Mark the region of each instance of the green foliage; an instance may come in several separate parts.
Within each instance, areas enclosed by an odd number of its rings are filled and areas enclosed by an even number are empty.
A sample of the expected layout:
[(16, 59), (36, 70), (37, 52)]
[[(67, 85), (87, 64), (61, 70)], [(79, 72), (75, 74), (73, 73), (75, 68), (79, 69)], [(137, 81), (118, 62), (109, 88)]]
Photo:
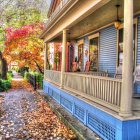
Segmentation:
[(0, 88), (0, 92), (6, 91), (11, 88), (11, 81), (7, 80), (1, 80), (0, 78), (0, 86), (1, 84)]
[(24, 78), (25, 73), (29, 71), (29, 67), (21, 67), (23, 68), (19, 68), (18, 72), (21, 73), (21, 74)]
[(7, 73), (8, 81), (12, 81), (13, 75), (12, 71), (8, 71)]
[(29, 81), (28, 76), (29, 73), (32, 75), (36, 76), (36, 80), (37, 84), (38, 84), (42, 87), (40, 88), (43, 88), (43, 83), (44, 75), (38, 72), (30, 71), (32, 72), (26, 72), (24, 76), (24, 79), (28, 81)]
[(2, 74), (0, 71), (0, 79), (2, 75)]
[(13, 75), (12, 72), (13, 71), (9, 71), (7, 74), (8, 80), (4, 80), (0, 79), (0, 92), (2, 92), (6, 91), (11, 88), (11, 83)]
[(19, 72), (19, 67), (12, 67), (12, 70), (16, 70), (14, 71)]
[(24, 77), (25, 80), (28, 81), (30, 80), (28, 78), (29, 72), (25, 72)]
[(54, 61), (56, 64), (60, 61), (60, 52), (56, 52), (54, 58), (55, 56)]
[(38, 72), (31, 71), (30, 74), (34, 75), (35, 77), (36, 75), (36, 80), (39, 85), (43, 88), (43, 83), (44, 75)]

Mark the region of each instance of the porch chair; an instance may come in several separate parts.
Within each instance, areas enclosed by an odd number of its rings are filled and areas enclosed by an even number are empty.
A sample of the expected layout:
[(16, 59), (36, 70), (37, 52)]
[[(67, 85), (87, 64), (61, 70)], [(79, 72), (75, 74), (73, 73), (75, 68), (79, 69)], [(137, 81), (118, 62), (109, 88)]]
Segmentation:
[(117, 70), (115, 74), (115, 78), (120, 79), (122, 79), (122, 65), (120, 65), (117, 69)]
[(87, 61), (86, 64), (84, 72), (89, 72), (90, 68), (90, 66), (91, 62), (89, 61)]
[(72, 62), (72, 72), (74, 72), (74, 68), (75, 70), (77, 66), (77, 62)]

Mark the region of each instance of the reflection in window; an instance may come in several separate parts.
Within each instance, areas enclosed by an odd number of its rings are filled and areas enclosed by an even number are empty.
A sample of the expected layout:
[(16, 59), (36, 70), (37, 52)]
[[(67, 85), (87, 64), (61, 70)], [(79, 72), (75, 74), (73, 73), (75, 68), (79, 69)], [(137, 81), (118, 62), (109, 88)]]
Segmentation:
[[(122, 28), (123, 29), (119, 29), (119, 40), (118, 53), (118, 66), (122, 64), (123, 62), (123, 45), (124, 47), (123, 40), (124, 40), (123, 35), (124, 29)], [(133, 64), (135, 64), (135, 34), (136, 30), (135, 32), (136, 28), (136, 25), (134, 25), (133, 39)]]
[(83, 44), (80, 44), (78, 47), (78, 55), (79, 67), (81, 70), (82, 72), (83, 68)]
[(90, 70), (95, 71), (99, 70), (98, 69), (98, 39), (99, 39), (97, 36), (96, 38), (90, 39), (90, 46), (89, 51), (90, 49), (89, 55), (89, 59), (91, 63)]

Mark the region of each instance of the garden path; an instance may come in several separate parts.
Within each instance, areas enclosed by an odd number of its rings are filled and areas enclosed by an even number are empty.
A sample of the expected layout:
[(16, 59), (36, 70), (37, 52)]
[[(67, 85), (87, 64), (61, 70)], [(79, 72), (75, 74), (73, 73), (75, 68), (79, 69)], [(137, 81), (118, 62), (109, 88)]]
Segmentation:
[(76, 139), (76, 138), (75, 134), (64, 125), (56, 116), (49, 107), (47, 103), (43, 101), (41, 97), (36, 93), (33, 90), (33, 89), (30, 84), (21, 77), (18, 73), (14, 72), (14, 77), (12, 81), (12, 89), (10, 90), (6, 93), (1, 93), (5, 95), (4, 100), (3, 107), (4, 113), (0, 118), (0, 140), (11, 139), (9, 140), (28, 139), (33, 139), (31, 140), (38, 139), (56, 140), (60, 139), (62, 140), (69, 139)]

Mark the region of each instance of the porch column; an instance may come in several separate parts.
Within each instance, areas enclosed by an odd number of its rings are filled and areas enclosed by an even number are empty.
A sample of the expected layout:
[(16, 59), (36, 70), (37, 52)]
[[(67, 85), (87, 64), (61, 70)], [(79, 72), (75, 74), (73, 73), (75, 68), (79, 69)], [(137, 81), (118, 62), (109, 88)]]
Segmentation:
[(132, 114), (132, 101), (133, 83), (133, 0), (124, 0), (124, 44), (123, 59), (123, 63), (122, 80), (122, 91), (121, 100), (120, 115), (125, 117), (133, 115)]
[(45, 42), (45, 46), (44, 55), (44, 80), (46, 80), (46, 73), (47, 63), (48, 51), (48, 44), (49, 43)]
[(67, 40), (67, 31), (65, 28), (63, 31), (63, 46), (62, 59), (61, 73), (61, 81), (60, 88), (62, 89), (64, 86), (64, 73), (66, 70), (66, 54)]

